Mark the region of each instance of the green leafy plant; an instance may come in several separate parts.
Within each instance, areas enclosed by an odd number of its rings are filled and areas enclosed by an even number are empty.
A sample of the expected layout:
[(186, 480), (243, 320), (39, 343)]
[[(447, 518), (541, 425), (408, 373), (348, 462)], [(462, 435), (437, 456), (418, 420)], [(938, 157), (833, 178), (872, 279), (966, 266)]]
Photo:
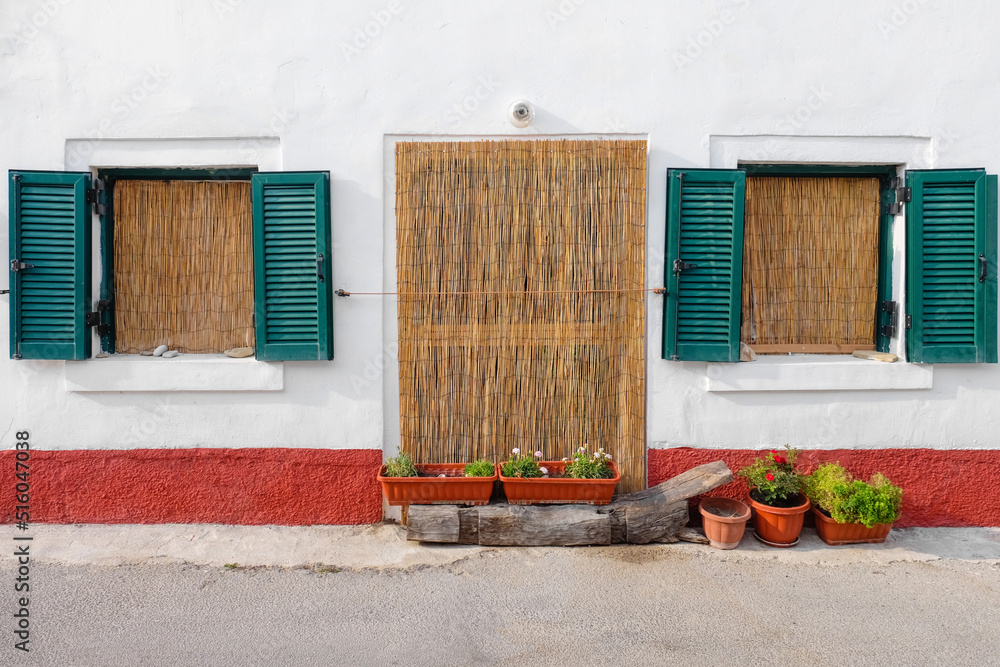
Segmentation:
[(586, 447), (580, 447), (574, 454), (572, 459), (564, 459), (567, 463), (564, 472), (565, 477), (584, 479), (608, 479), (613, 478), (615, 474), (611, 464), (612, 456), (599, 449), (588, 457)]
[(390, 477), (414, 477), (419, 475), (408, 453), (402, 452), (398, 456), (390, 458), (385, 462), (386, 470), (385, 476)]
[(495, 472), (495, 466), (492, 460), (481, 459), (465, 465), (464, 473), (466, 477), (492, 477)]
[(506, 477), (533, 478), (542, 476), (548, 472), (544, 473), (538, 462), (543, 454), (539, 451), (534, 452), (534, 456), (527, 454), (521, 454), (519, 447), (512, 450), (512, 455), (508, 461), (504, 463), (501, 469), (501, 474)]
[(825, 463), (808, 477), (804, 492), (817, 507), (839, 523), (861, 523), (868, 529), (877, 524), (892, 523), (899, 518), (902, 502), (902, 489), (892, 484), (888, 478), (880, 473), (875, 473), (868, 482), (856, 479), (838, 463)]
[(754, 462), (740, 470), (737, 474), (747, 479), (751, 488), (750, 497), (758, 502), (775, 507), (791, 507), (799, 504), (797, 497), (803, 490), (805, 477), (793, 464), (801, 451), (787, 448), (784, 453), (772, 449), (765, 457), (756, 458)]

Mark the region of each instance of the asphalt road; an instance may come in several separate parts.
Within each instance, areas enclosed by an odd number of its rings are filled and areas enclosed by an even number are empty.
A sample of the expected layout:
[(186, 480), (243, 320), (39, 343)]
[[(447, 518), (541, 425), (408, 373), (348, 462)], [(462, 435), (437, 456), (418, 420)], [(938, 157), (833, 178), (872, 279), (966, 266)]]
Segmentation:
[[(317, 568), (232, 568), (200, 565), (154, 564), (108, 566), (37, 563), (31, 569), (31, 654), (14, 650), (8, 613), (0, 664), (78, 666), (445, 665), (1000, 665), (1000, 564), (958, 561), (810, 564), (768, 559), (721, 558), (707, 551), (625, 546), (564, 549), (555, 548), (484, 550), (450, 565), (417, 565), (406, 569), (321, 571)], [(9, 591), (6, 604), (13, 608), (15, 596)]]

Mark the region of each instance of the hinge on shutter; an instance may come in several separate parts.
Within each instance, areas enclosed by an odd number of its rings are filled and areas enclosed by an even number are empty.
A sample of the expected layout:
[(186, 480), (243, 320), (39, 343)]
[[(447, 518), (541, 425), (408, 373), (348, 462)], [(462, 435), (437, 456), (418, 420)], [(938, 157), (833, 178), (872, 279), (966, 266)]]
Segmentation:
[(10, 259), (10, 271), (17, 272), (28, 269), (35, 268), (34, 264), (23, 262), (18, 259)]
[(88, 327), (97, 327), (98, 334), (103, 337), (109, 334), (111, 330), (110, 324), (105, 323), (101, 323), (101, 314), (110, 309), (112, 302), (108, 299), (102, 299), (97, 302), (95, 311), (91, 312), (85, 313), (84, 324)]
[(912, 327), (912, 316), (908, 314), (908, 315), (905, 316), (905, 328), (907, 329), (911, 329)]
[(895, 301), (888, 300), (882, 302), (882, 310), (889, 314), (889, 323), (882, 326), (881, 328), (881, 332), (885, 337), (892, 338), (896, 333), (898, 319), (897, 310), (897, 305)]
[(899, 214), (902, 210), (902, 205), (912, 201), (912, 189), (902, 185), (902, 179), (897, 177), (893, 179), (892, 186), (895, 192), (895, 201), (889, 207), (890, 214), (894, 215)]
[(95, 213), (99, 215), (106, 215), (106, 205), (102, 200), (104, 199), (103, 194), (105, 191), (105, 182), (100, 179), (94, 179), (93, 183), (93, 187), (86, 191), (86, 203), (93, 205)]

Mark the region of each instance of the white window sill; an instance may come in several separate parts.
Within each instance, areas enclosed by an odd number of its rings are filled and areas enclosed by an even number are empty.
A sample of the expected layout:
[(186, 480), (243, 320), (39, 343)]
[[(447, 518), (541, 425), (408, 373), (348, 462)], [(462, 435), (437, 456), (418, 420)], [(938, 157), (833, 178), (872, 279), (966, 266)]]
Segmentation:
[(283, 362), (261, 362), (253, 358), (235, 359), (219, 354), (183, 354), (170, 359), (132, 355), (112, 355), (106, 358), (96, 358), (83, 361), (67, 361), (63, 367), (66, 392), (162, 392), (185, 391), (281, 391), (283, 387)]
[(760, 355), (756, 361), (735, 363), (707, 363), (705, 383), (708, 392), (783, 391), (831, 391), (931, 389), (933, 382), (933, 365), (910, 364), (899, 361), (891, 363), (860, 359), (852, 356), (802, 355)]

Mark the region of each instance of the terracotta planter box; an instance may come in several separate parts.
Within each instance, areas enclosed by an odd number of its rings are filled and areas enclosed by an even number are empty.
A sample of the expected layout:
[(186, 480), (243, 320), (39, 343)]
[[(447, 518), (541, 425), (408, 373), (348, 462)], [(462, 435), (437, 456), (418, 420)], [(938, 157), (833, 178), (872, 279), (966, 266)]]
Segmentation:
[[(440, 463), (438, 464), (415, 464), (418, 472), (433, 476), (419, 477), (384, 477), (385, 467), (382, 468), (377, 478), (381, 484), (383, 493), (389, 505), (398, 506), (413, 504), (446, 504), (487, 505), (492, 494), (494, 483), (498, 478), (496, 466), (492, 477), (464, 477), (465, 464), (453, 463)], [(441, 474), (446, 477), (437, 477)]]
[(838, 523), (813, 506), (812, 511), (815, 517), (817, 532), (819, 536), (826, 544), (835, 546), (839, 545), (873, 543), (883, 543), (891, 529), (892, 524), (876, 524), (871, 529), (859, 523)]
[[(605, 505), (609, 503), (613, 495), (616, 484), (622, 479), (616, 464), (612, 462), (614, 477), (609, 479), (537, 478), (512, 478), (499, 475), (509, 504), (527, 505), (534, 504), (584, 504)], [(567, 462), (541, 461), (539, 465), (546, 468), (550, 473), (562, 474)]]

